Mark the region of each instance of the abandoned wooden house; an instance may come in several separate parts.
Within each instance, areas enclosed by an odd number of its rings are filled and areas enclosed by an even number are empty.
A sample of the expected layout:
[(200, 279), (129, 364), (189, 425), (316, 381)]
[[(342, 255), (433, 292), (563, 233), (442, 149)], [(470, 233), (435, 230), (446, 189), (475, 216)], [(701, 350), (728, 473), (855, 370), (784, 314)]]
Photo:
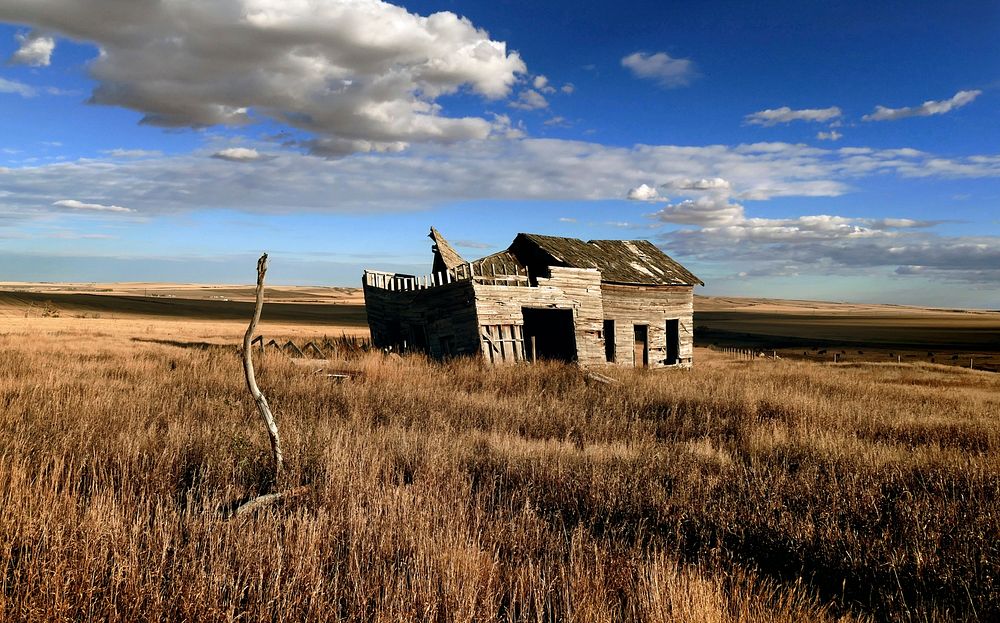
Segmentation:
[(466, 260), (432, 227), (433, 273), (423, 276), (365, 270), (362, 283), (373, 345), (380, 348), (421, 351), (435, 358), (476, 354), (491, 362), (512, 362), (551, 359), (577, 362), (582, 365), (609, 364), (643, 367), (691, 366), (693, 353), (693, 288), (702, 281), (651, 243), (643, 240), (583, 240), (523, 233), (518, 234), (508, 249), (470, 262)]

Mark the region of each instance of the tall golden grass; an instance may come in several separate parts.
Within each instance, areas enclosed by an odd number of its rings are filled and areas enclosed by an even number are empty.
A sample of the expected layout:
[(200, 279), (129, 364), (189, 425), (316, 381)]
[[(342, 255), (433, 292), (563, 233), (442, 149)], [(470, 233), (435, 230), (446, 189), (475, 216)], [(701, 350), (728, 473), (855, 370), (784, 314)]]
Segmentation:
[(621, 384), (593, 384), (571, 366), (547, 365), (489, 368), (467, 360), (435, 365), (414, 356), (398, 360), (373, 354), (335, 364), (355, 376), (341, 384), (274, 354), (259, 363), (258, 379), (281, 426), (288, 466), (281, 488), (311, 483), (310, 495), (243, 519), (225, 518), (234, 506), (271, 486), (266, 438), (244, 387), (236, 348), (199, 349), (70, 334), (0, 335), (0, 619), (46, 621), (302, 621), (656, 621), (997, 620), (1000, 564), (1000, 376), (932, 366), (834, 365), (725, 361), (703, 352), (693, 372), (609, 371)]

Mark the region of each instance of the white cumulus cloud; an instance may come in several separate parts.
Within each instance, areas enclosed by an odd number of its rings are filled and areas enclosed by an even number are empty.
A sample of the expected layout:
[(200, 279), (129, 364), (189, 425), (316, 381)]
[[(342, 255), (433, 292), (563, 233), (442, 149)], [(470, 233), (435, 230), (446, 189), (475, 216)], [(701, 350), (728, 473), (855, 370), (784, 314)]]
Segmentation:
[(705, 226), (716, 226), (740, 223), (744, 220), (744, 207), (739, 204), (730, 202), (728, 198), (723, 195), (702, 196), (696, 199), (688, 199), (674, 204), (668, 205), (651, 215), (660, 221), (672, 223)]
[(664, 52), (651, 54), (643, 52), (636, 52), (621, 58), (621, 65), (631, 71), (633, 75), (639, 78), (652, 80), (662, 87), (671, 88), (687, 86), (693, 80), (697, 73), (694, 63), (690, 59), (674, 58)]
[(90, 102), (124, 107), (144, 113), (143, 123), (179, 128), (245, 124), (263, 116), (315, 134), (317, 141), (304, 144), (332, 156), (361, 151), (397, 151), (411, 143), (449, 142), (488, 137), (492, 125), (479, 116), (448, 117), (443, 114), (437, 98), (466, 89), (489, 99), (505, 98), (526, 68), (519, 55), (464, 18), (447, 11), (422, 16), (379, 0), (244, 0), (135, 2), (122, 0), (6, 0), (0, 4), (0, 21), (22, 24), (99, 45), (100, 53), (88, 67), (97, 84)]
[(843, 136), (841, 133), (835, 130), (832, 130), (828, 132), (819, 131), (815, 137), (819, 140), (823, 140), (836, 141), (842, 138)]
[(548, 78), (543, 75), (538, 75), (533, 78), (532, 87), (542, 93), (549, 94), (556, 93), (557, 89), (551, 85)]
[(630, 189), (627, 194), (627, 199), (641, 201), (651, 201), (659, 199), (659, 194), (656, 188), (643, 183), (639, 186)]
[(224, 160), (236, 162), (244, 162), (261, 160), (264, 156), (254, 148), (236, 147), (230, 147), (213, 153), (211, 157)]
[(929, 100), (918, 106), (898, 108), (890, 108), (878, 105), (873, 113), (863, 116), (864, 121), (892, 121), (905, 118), (937, 115), (946, 113), (971, 103), (983, 92), (979, 90), (970, 90), (968, 91), (960, 91), (949, 99), (936, 101)]
[(662, 184), (664, 188), (668, 188), (677, 191), (712, 191), (723, 190), (728, 191), (731, 187), (731, 183), (727, 180), (720, 177), (708, 178), (695, 179), (683, 178)]
[(774, 109), (767, 109), (747, 115), (743, 120), (748, 124), (768, 127), (781, 123), (788, 123), (794, 121), (823, 122), (838, 118), (842, 115), (841, 109), (836, 106), (820, 109), (793, 109), (787, 106)]
[(509, 103), (511, 107), (524, 110), (537, 110), (547, 108), (549, 104), (545, 97), (537, 91), (530, 89), (519, 92), (518, 99)]
[(38, 67), (51, 65), (51, 56), (55, 48), (55, 38), (35, 31), (25, 34), (19, 33), (15, 36), (20, 46), (9, 59), (10, 64), (25, 65)]

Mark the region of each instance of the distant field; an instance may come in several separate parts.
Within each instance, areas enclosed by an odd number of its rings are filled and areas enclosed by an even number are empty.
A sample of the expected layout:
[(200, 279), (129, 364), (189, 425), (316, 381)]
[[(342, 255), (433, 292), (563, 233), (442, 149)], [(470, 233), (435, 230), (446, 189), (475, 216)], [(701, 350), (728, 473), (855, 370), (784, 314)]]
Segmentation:
[[(46, 313), (82, 317), (134, 317), (201, 320), (248, 320), (253, 311), (252, 301), (156, 297), (129, 295), (81, 293), (17, 292), (0, 292), (0, 307), (9, 315), (16, 315), (20, 312), (38, 315)], [(320, 327), (367, 327), (363, 303), (345, 303), (287, 302), (280, 297), (269, 297), (262, 313), (262, 321), (269, 322), (306, 324)]]
[[(88, 341), (123, 338), (135, 341), (185, 342), (193, 345), (216, 344), (237, 345), (241, 339), (252, 311), (253, 288), (246, 286), (199, 286), (168, 284), (22, 284), (0, 283), (0, 334), (38, 337), (42, 335), (65, 335)], [(366, 336), (368, 332), (361, 293), (357, 289), (281, 287), (268, 289), (259, 333), (268, 338), (313, 339), (324, 336)]]
[(918, 361), (968, 366), (972, 359), (980, 369), (1000, 371), (1000, 311), (932, 309), (889, 305), (870, 305), (716, 297), (696, 297), (695, 342), (700, 346), (732, 346), (772, 351), (783, 357), (831, 360), (836, 353), (839, 361)]
[[(1000, 311), (930, 309), (900, 306), (697, 296), (695, 302), (695, 335), (697, 346), (738, 347), (775, 353), (784, 358), (830, 361), (865, 362), (907, 361), (969, 366), (970, 362), (980, 369), (1000, 372)], [(250, 314), (253, 289), (249, 286), (217, 286), (143, 283), (113, 284), (30, 284), (0, 283), (0, 328), (16, 329), (33, 318), (49, 320), (48, 329), (58, 326), (53, 317), (107, 321), (107, 331), (133, 330), (186, 334), (211, 341), (237, 339)], [(270, 335), (364, 335), (368, 331), (361, 289), (322, 287), (284, 286), (267, 289), (261, 330)]]

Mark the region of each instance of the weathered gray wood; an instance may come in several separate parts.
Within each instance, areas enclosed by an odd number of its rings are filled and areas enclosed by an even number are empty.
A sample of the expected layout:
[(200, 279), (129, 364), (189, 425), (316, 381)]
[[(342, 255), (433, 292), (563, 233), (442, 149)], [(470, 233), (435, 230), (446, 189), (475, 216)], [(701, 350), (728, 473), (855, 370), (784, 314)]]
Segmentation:
[[(414, 292), (388, 290), (365, 282), (365, 297), (373, 343), (380, 348), (398, 348), (403, 342), (417, 343), (416, 336), (422, 332), (426, 335), (426, 351), (437, 358), (444, 355), (442, 343), (450, 344), (449, 354), (478, 354), (488, 361), (501, 362), (534, 359), (533, 345), (524, 341), (522, 309), (527, 308), (572, 310), (578, 362), (585, 365), (605, 364), (604, 319), (614, 320), (615, 361), (620, 365), (632, 365), (633, 326), (646, 324), (649, 367), (669, 365), (689, 367), (693, 358), (693, 285), (633, 285), (604, 283), (599, 270), (551, 266), (539, 271), (531, 287), (527, 269), (516, 265), (491, 263), (477, 271), (474, 264), (467, 264), (469, 279), (462, 279), (462, 271), (432, 274), (427, 277), (427, 287)], [(676, 364), (668, 364), (667, 322), (675, 320), (677, 333)]]
[(632, 365), (633, 327), (638, 324), (648, 325), (648, 338), (650, 367), (664, 367), (667, 354), (666, 321), (677, 318), (679, 326), (678, 354), (680, 363), (675, 365), (689, 368), (693, 359), (693, 286), (633, 286), (614, 284), (602, 284), (605, 318), (615, 320), (616, 362), (620, 365)]
[(312, 489), (312, 485), (303, 485), (282, 492), (267, 494), (259, 496), (239, 506), (233, 514), (235, 518), (243, 517), (266, 507), (282, 501), (300, 497), (306, 494)]
[(244, 336), (243, 345), (243, 364), (246, 383), (249, 391), (256, 403), (259, 412), (266, 426), (270, 442), (275, 473), (275, 482), (281, 474), (283, 463), (283, 457), (277, 425), (269, 407), (266, 398), (257, 386), (252, 358), (252, 337), (261, 314), (263, 302), (263, 285), (267, 267), (267, 254), (265, 253), (258, 259), (256, 294), (254, 313)]
[(283, 351), (287, 351), (289, 348), (300, 357), (305, 357), (304, 352), (296, 345), (289, 339), (282, 348)]
[(312, 340), (304, 345), (302, 351), (304, 352), (310, 349), (315, 353), (318, 354), (321, 359), (326, 359), (327, 357), (323, 350)]

